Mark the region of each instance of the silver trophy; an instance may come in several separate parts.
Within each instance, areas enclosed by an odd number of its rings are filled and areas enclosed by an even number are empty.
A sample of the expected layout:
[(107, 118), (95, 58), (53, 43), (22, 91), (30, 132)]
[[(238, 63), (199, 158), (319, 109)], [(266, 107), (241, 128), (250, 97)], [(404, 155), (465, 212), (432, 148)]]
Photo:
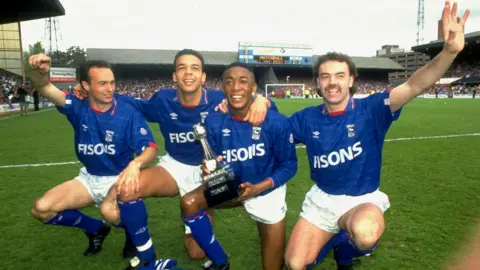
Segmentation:
[(205, 195), (209, 208), (219, 204), (233, 200), (239, 196), (237, 187), (234, 180), (234, 174), (227, 163), (223, 160), (219, 162), (217, 160), (217, 156), (211, 148), (206, 138), (207, 134), (206, 129), (200, 124), (196, 124), (194, 127), (194, 135), (201, 145), (204, 153), (204, 157), (206, 161), (205, 165), (210, 173), (205, 176), (205, 185), (206, 183)]

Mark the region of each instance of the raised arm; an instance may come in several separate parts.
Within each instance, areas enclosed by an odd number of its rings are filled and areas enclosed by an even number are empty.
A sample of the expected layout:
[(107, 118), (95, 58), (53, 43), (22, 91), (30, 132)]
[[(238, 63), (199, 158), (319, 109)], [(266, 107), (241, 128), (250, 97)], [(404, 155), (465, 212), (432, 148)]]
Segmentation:
[(470, 12), (468, 8), (461, 19), (457, 21), (457, 5), (456, 1), (451, 8), (449, 0), (444, 7), (442, 17), (443, 32), (445, 41), (443, 50), (429, 63), (418, 70), (403, 84), (393, 89), (390, 94), (390, 104), (392, 112), (395, 112), (407, 103), (425, 91), (441, 78), (449, 68), (458, 54), (462, 51), (465, 45), (464, 27)]
[(50, 77), (49, 74), (50, 73), (51, 61), (50, 57), (49, 57), (44, 54), (36, 54), (29, 57), (29, 63), (31, 67), (30, 76), (30, 80), (35, 89), (37, 89), (40, 94), (48, 99), (57, 106), (63, 108), (65, 107), (65, 94), (59, 89), (49, 82)]

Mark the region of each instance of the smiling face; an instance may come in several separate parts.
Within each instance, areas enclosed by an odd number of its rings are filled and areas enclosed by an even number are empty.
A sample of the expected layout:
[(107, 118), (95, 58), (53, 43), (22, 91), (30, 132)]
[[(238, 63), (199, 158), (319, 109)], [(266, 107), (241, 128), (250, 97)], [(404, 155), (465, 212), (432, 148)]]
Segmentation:
[(354, 79), (353, 75), (351, 74), (348, 66), (346, 62), (334, 61), (326, 61), (319, 66), (318, 75), (316, 79), (318, 88), (323, 98), (325, 103), (333, 105), (337, 105), (346, 102), (348, 103), (348, 100), (350, 96), (350, 89), (353, 85)]
[(242, 110), (247, 108), (251, 103), (253, 94), (257, 91), (257, 86), (255, 82), (254, 75), (247, 69), (243, 67), (239, 66), (234, 66), (226, 70), (223, 79), (223, 86), (225, 93), (227, 99), (229, 104), (233, 109), (238, 110)]
[(175, 62), (175, 71), (173, 74), (173, 81), (178, 84), (178, 89), (184, 93), (193, 93), (200, 90), (205, 82), (206, 75), (203, 71), (202, 61), (194, 55), (186, 54), (178, 57)]
[(112, 71), (110, 68), (96, 67), (91, 67), (88, 72), (89, 81), (82, 81), (83, 88), (89, 92), (89, 98), (94, 100), (96, 103), (105, 104), (110, 104), (113, 102), (113, 98), (115, 90), (115, 79)]

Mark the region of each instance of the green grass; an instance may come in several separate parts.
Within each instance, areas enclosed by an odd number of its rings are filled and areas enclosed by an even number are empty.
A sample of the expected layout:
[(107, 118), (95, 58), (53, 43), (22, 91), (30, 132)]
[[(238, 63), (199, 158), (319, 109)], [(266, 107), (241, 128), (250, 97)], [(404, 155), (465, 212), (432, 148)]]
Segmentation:
[[(480, 136), (422, 140), (394, 141), (385, 143), (381, 189), (390, 196), (391, 207), (386, 214), (386, 232), (380, 243), (380, 247), (371, 257), (363, 258), (359, 269), (439, 269), (456, 255), (455, 251), (463, 245), (480, 214), (480, 197), (478, 193), (480, 169), (478, 154), (480, 150)], [(1, 269), (122, 269), (126, 262), (120, 257), (124, 239), (123, 231), (114, 229), (105, 242), (103, 251), (95, 257), (85, 258), (82, 254), (88, 242), (79, 229), (43, 225), (31, 217), (29, 213), (33, 201), (48, 189), (77, 175), (80, 164), (73, 165), (8, 168), (0, 168), (2, 206), (0, 210), (2, 234), (0, 242)], [(53, 110), (24, 117), (15, 117), (0, 121), (0, 166), (4, 165), (74, 161), (73, 132), (66, 119)], [(480, 104), (479, 100), (428, 100), (418, 99), (406, 107), (399, 121), (393, 125), (386, 139), (397, 138), (476, 133), (480, 132), (479, 110)], [(252, 270), (261, 269), (259, 242), (255, 224), (242, 209), (217, 210), (214, 229), (218, 238), (231, 256), (231, 270)], [(183, 250), (183, 225), (179, 217), (179, 198), (162, 199), (154, 198), (146, 200), (149, 213), (149, 226), (159, 256), (176, 258), (184, 269), (200, 269), (200, 262), (190, 261)], [(305, 193), (312, 186), (305, 149), (298, 148), (299, 168), (297, 175), (290, 181), (287, 198), (288, 209), (286, 221), (288, 235), (296, 222)], [(276, 100), (280, 109), (286, 116), (304, 107), (319, 103), (314, 100)], [(330, 256), (315, 269), (333, 269), (333, 260)], [(164, 143), (156, 125), (152, 126), (159, 144)], [(84, 210), (95, 217), (100, 216), (95, 206)]]

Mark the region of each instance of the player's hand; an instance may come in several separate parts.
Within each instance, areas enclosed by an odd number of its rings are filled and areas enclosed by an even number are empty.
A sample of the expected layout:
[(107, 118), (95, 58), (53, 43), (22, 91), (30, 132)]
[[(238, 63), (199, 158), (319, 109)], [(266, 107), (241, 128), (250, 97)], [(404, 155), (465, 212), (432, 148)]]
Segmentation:
[(125, 196), (131, 196), (138, 193), (140, 184), (139, 183), (139, 177), (141, 165), (135, 161), (131, 161), (127, 167), (123, 170), (119, 176), (116, 186), (117, 194), (121, 194), (121, 193)]
[(36, 54), (29, 57), (28, 61), (31, 68), (30, 73), (30, 80), (34, 87), (40, 89), (48, 85), (49, 83), (49, 76), (51, 64), (51, 58), (44, 54)]
[(214, 111), (219, 111), (219, 110), (224, 113), (227, 113), (228, 111), (228, 103), (227, 99), (223, 99), (221, 103), (215, 107)]
[[(211, 173), (210, 169), (212, 169), (213, 165), (214, 165), (212, 161), (202, 160), (203, 165), (201, 165), (202, 175), (203, 182), (204, 181), (206, 181), (206, 177), (205, 176)], [(223, 159), (223, 157), (221, 156), (217, 156), (216, 160), (218, 161), (216, 162), (221, 162)], [(213, 164), (208, 164), (211, 163)], [(214, 164), (217, 165), (216, 163)]]
[(256, 187), (256, 185), (254, 185), (249, 182), (245, 182), (240, 185), (240, 189), (239, 196), (236, 200), (239, 201), (244, 201), (250, 198), (254, 197), (258, 195), (258, 190)]
[(457, 2), (454, 2), (453, 6), (450, 5), (450, 1), (446, 1), (445, 4), (442, 15), (442, 22), (444, 39), (445, 41), (444, 45), (444, 49), (453, 54), (457, 54), (462, 51), (465, 45), (464, 26), (470, 13), (470, 9), (466, 10), (463, 16), (459, 21), (457, 18)]
[(251, 106), (244, 119), (244, 121), (249, 121), (252, 125), (256, 126), (261, 124), (264, 120), (268, 109), (269, 103), (268, 99), (262, 96), (257, 96)]
[(88, 97), (88, 93), (85, 89), (84, 90), (80, 84), (78, 84), (73, 87), (73, 92), (76, 97), (81, 100), (82, 100), (87, 97)]

